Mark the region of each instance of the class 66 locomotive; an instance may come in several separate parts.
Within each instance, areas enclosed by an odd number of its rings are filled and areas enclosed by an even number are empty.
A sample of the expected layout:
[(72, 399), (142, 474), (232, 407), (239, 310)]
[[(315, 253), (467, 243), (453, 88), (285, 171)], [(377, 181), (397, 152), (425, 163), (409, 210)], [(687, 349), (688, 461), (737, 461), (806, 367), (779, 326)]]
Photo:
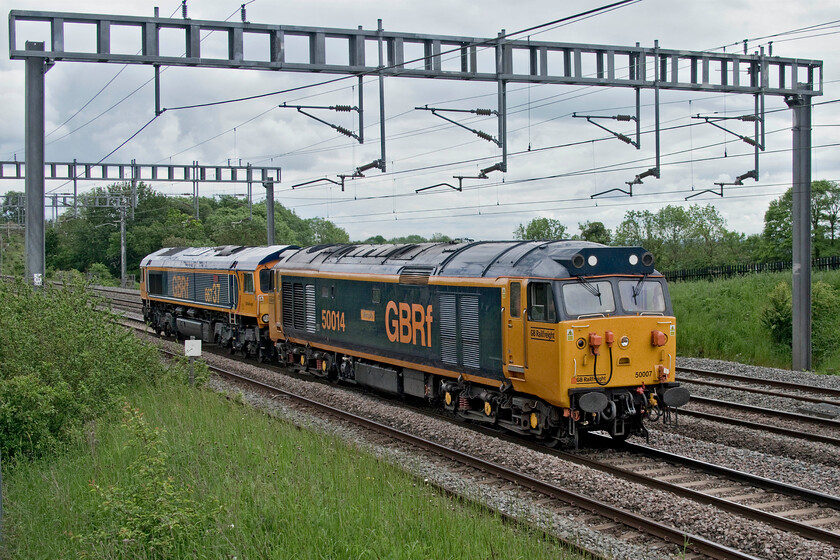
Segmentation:
[(645, 421), (676, 422), (676, 410), (688, 402), (690, 394), (675, 381), (676, 325), (665, 279), (655, 270), (652, 255), (640, 247), (610, 247), (582, 241), (513, 241), (368, 245), (334, 244), (303, 248), (293, 246), (182, 248), (161, 249), (141, 261), (141, 293), (146, 321), (159, 333), (185, 338), (194, 336), (255, 358), (293, 366), (312, 375), (371, 388), (381, 392), (424, 399), (461, 419), (494, 425), (554, 445), (576, 446), (581, 432), (604, 430), (617, 439), (646, 434)]

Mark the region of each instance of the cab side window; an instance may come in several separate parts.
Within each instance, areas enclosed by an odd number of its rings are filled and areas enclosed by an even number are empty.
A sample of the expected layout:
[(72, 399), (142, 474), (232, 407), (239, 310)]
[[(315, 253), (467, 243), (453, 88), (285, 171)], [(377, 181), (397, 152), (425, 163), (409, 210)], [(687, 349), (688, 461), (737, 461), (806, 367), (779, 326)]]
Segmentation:
[(253, 273), (245, 272), (243, 275), (243, 293), (254, 293), (254, 282)]
[(532, 321), (553, 322), (557, 321), (555, 304), (551, 284), (546, 282), (533, 282), (528, 285), (528, 318)]
[(521, 296), (521, 284), (518, 282), (511, 282), (510, 287), (510, 314), (512, 318), (519, 318), (522, 311)]
[(259, 273), (260, 291), (265, 293), (273, 291), (271, 269), (261, 269)]

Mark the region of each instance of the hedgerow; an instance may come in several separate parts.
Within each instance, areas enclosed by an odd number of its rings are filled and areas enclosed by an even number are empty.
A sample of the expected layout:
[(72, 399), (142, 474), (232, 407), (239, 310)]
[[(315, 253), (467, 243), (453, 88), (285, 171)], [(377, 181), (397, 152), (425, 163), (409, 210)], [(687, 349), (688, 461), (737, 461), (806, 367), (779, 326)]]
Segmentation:
[(157, 350), (114, 323), (116, 316), (110, 312), (96, 309), (104, 302), (83, 285), (34, 289), (24, 282), (0, 282), (0, 451), (4, 460), (16, 456), (38, 457), (54, 451), (86, 422), (109, 410), (115, 410), (127, 387), (142, 381), (152, 382), (173, 377), (180, 365), (168, 366), (162, 364)]

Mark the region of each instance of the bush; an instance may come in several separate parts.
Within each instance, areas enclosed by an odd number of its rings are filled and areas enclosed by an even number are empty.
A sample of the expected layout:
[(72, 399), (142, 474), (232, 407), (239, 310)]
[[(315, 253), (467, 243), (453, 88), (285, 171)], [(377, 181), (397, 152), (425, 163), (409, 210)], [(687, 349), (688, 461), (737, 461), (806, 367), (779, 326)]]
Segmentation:
[[(817, 281), (812, 286), (812, 355), (815, 365), (836, 350), (840, 341), (840, 332), (837, 328), (837, 318), (840, 313), (840, 295), (825, 281)], [(768, 294), (767, 303), (760, 316), (761, 323), (769, 330), (772, 340), (787, 351), (792, 348), (792, 287), (786, 282), (780, 282)]]
[(840, 312), (840, 297), (837, 291), (825, 282), (819, 281), (812, 285), (812, 353), (814, 362), (821, 362), (837, 349), (840, 342), (840, 330), (837, 323)]
[(773, 342), (786, 348), (790, 348), (792, 344), (792, 293), (790, 285), (785, 282), (779, 282), (767, 296), (767, 305), (761, 312), (760, 321), (770, 332)]
[(4, 459), (21, 454), (34, 457), (50, 452), (87, 421), (115, 408), (127, 387), (141, 380), (153, 381), (172, 377), (172, 369), (184, 372), (181, 363), (168, 367), (163, 365), (156, 349), (143, 343), (128, 330), (115, 326), (116, 315), (96, 308), (103, 303), (94, 293), (83, 286), (45, 287), (37, 291), (22, 282), (0, 282), (0, 451)]

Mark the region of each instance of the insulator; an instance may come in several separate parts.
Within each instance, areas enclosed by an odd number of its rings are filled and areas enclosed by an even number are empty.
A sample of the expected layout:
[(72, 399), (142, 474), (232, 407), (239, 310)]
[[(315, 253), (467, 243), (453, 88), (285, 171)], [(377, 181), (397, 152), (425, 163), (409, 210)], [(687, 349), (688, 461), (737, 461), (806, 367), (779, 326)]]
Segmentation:
[(615, 120), (624, 122), (628, 122), (634, 119), (631, 115), (616, 115)]
[(476, 134), (481, 138), (492, 142), (494, 141), (493, 137), (489, 134), (482, 131), (475, 131)]
[(241, 20), (244, 24), (246, 21), (246, 9), (245, 4), (242, 4), (241, 7)]
[(332, 109), (338, 112), (350, 112), (353, 108), (349, 105), (337, 105), (333, 107), (332, 108)]
[(187, 2), (186, 0), (182, 0), (182, 18), (184, 19), (188, 19), (187, 16)]
[(625, 135), (620, 133), (615, 136), (620, 140), (628, 144), (632, 144), (632, 140), (628, 137)]
[(350, 137), (353, 137), (354, 135), (351, 131), (343, 127), (339, 126), (334, 126), (335, 130), (340, 133)]
[(752, 146), (757, 146), (757, 144), (755, 140), (749, 137), (744, 136), (742, 139), (745, 143), (747, 143)]
[(485, 116), (491, 116), (492, 114), (492, 110), (488, 109), (476, 109), (473, 111), (476, 115)]
[(754, 115), (753, 115), (747, 114), (749, 115), (744, 115), (740, 117), (740, 120), (747, 122), (754, 122), (758, 121), (758, 118)]

